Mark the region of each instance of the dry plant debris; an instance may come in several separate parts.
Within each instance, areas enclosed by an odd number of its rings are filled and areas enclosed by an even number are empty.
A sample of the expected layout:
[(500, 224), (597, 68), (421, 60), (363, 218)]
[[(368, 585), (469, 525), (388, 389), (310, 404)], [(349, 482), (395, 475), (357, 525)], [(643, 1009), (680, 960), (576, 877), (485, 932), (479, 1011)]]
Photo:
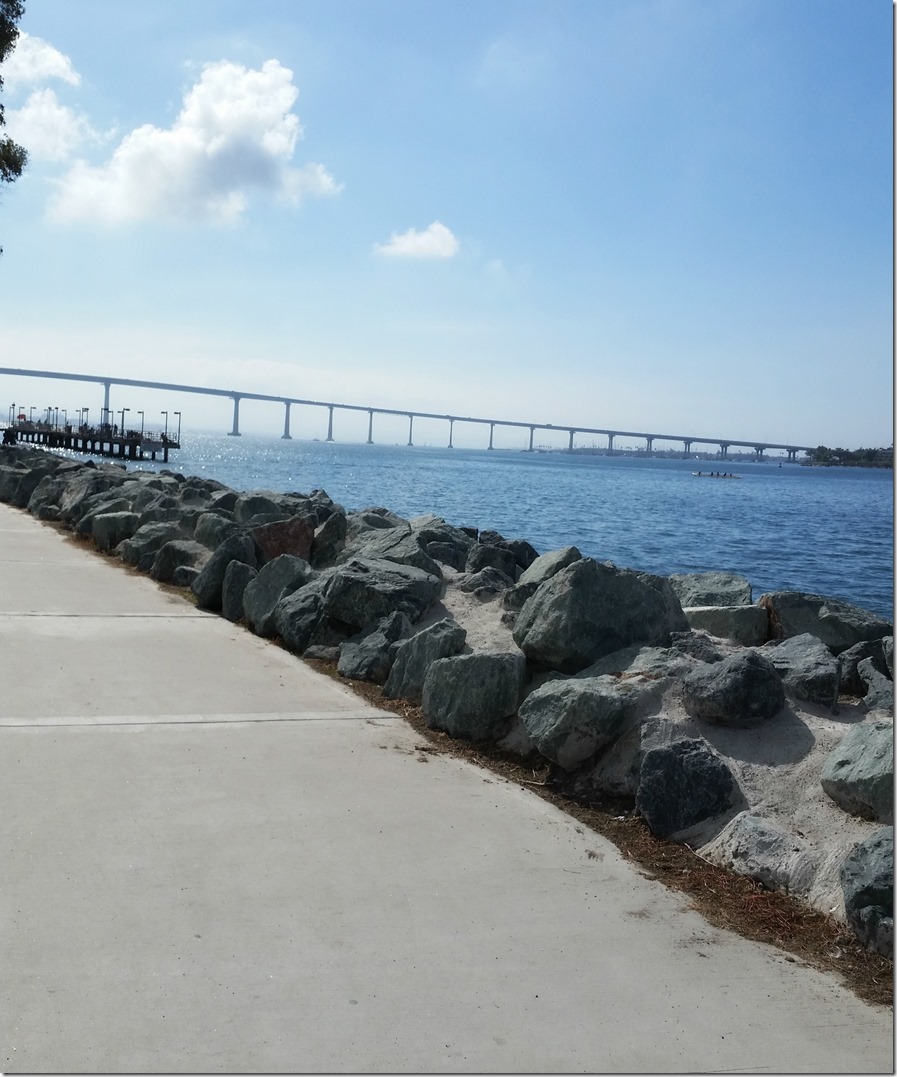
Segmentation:
[[(685, 845), (654, 838), (629, 801), (606, 798), (581, 803), (552, 789), (551, 768), (547, 762), (535, 769), (528, 763), (489, 744), (471, 744), (427, 727), (420, 707), (403, 700), (386, 698), (378, 684), (342, 679), (333, 663), (304, 659), (309, 666), (351, 688), (378, 709), (390, 711), (403, 718), (430, 746), (415, 750), (418, 760), (428, 762), (426, 753), (449, 754), (489, 770), (532, 791), (611, 842), (647, 876), (687, 895), (691, 906), (715, 926), (781, 949), (790, 959), (838, 976), (859, 998), (874, 1004), (893, 1007), (894, 975), (893, 961), (864, 948), (846, 927), (785, 893), (766, 890), (757, 881), (711, 863)], [(90, 540), (73, 534), (63, 525), (53, 524), (68, 540), (104, 556)], [(179, 594), (195, 605), (191, 589), (159, 584), (164, 591)], [(144, 575), (109, 554), (106, 559), (135, 575)]]
[(712, 863), (685, 845), (654, 838), (641, 818), (635, 815), (632, 802), (607, 798), (585, 802), (573, 800), (553, 790), (550, 764), (534, 766), (489, 744), (471, 744), (427, 728), (420, 708), (406, 701), (386, 699), (378, 685), (339, 678), (334, 665), (310, 660), (307, 664), (341, 681), (379, 709), (391, 711), (405, 719), (431, 746), (429, 750), (462, 758), (529, 789), (614, 844), (643, 874), (687, 895), (690, 905), (714, 926), (780, 949), (792, 960), (835, 975), (862, 1000), (882, 1006), (893, 1006), (893, 961), (864, 948), (846, 927), (785, 893), (766, 889), (753, 879)]

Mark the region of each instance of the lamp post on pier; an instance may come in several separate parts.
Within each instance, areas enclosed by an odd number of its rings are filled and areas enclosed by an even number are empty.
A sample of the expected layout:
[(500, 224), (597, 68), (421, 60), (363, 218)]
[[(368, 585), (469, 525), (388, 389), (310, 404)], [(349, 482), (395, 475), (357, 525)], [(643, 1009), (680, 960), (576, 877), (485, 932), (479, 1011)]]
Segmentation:
[(54, 428), (58, 430), (59, 424), (58, 422), (59, 412), (60, 409), (54, 405)]
[(144, 426), (145, 418), (143, 410), (139, 410), (137, 413), (141, 418), (141, 436), (143, 436), (144, 430)]
[(164, 411), (161, 411), (161, 413), (165, 418), (164, 434), (163, 436), (165, 440), (167, 440), (168, 422), (168, 410)]
[(181, 422), (181, 411), (175, 411), (172, 413), (178, 417), (178, 422), (177, 435), (176, 439), (179, 446), (180, 442)]
[(34, 406), (30, 406), (29, 418), (29, 422), (33, 422), (33, 413), (35, 409)]
[(125, 435), (125, 423), (124, 419), (125, 413), (131, 410), (128, 408), (121, 408), (121, 417), (120, 434), (123, 438)]

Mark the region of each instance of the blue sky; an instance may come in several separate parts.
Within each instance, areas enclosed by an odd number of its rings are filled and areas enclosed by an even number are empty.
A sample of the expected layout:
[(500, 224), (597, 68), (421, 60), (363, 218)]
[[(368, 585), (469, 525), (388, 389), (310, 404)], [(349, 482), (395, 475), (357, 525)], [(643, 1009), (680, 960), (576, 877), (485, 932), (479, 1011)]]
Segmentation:
[[(19, 46), (2, 68), (8, 132), (32, 152), (29, 167), (0, 200), (2, 365), (146, 378), (360, 404), (561, 424), (854, 447), (892, 442), (892, 8), (890, 0), (364, 0), (155, 0), (151, 5), (95, 0), (27, 0)], [(181, 409), (187, 427), (230, 429), (230, 404), (198, 397), (116, 391), (113, 407)], [(76, 408), (103, 403), (99, 390), (2, 376), (9, 402)], [(283, 408), (243, 403), (242, 429), (281, 433)], [(320, 436), (324, 412), (293, 413), (294, 436)], [(366, 419), (339, 419), (342, 437), (366, 436)], [(458, 426), (455, 444), (482, 444), (483, 430)]]

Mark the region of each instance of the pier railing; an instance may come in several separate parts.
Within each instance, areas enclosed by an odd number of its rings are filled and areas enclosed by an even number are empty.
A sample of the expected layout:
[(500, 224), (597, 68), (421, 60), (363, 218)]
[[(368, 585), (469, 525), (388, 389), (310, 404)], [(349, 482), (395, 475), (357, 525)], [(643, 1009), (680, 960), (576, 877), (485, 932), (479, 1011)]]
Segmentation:
[(107, 423), (96, 426), (67, 424), (60, 426), (50, 423), (25, 420), (5, 424), (3, 439), (4, 444), (21, 442), (104, 457), (130, 460), (157, 459), (157, 454), (161, 454), (163, 463), (168, 463), (170, 450), (180, 448), (179, 440), (166, 432), (157, 433), (144, 430), (119, 430), (117, 425)]

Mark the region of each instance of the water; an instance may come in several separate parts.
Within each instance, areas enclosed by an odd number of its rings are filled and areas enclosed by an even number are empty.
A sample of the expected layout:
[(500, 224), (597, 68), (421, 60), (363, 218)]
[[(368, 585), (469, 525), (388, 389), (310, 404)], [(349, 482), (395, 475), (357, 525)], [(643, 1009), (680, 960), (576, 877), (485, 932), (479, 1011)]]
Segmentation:
[(775, 462), (727, 464), (742, 480), (694, 479), (692, 470), (720, 467), (717, 462), (646, 458), (289, 441), (245, 435), (240, 438), (185, 433), (170, 469), (215, 478), (233, 488), (307, 492), (319, 487), (349, 510), (382, 505), (406, 517), (432, 512), (454, 524), (496, 529), (507, 538), (525, 538), (542, 553), (571, 543), (590, 557), (660, 574), (721, 569), (741, 573), (751, 582), (755, 598), (767, 590), (797, 589), (840, 598), (893, 620), (893, 472), (877, 469), (813, 468)]

